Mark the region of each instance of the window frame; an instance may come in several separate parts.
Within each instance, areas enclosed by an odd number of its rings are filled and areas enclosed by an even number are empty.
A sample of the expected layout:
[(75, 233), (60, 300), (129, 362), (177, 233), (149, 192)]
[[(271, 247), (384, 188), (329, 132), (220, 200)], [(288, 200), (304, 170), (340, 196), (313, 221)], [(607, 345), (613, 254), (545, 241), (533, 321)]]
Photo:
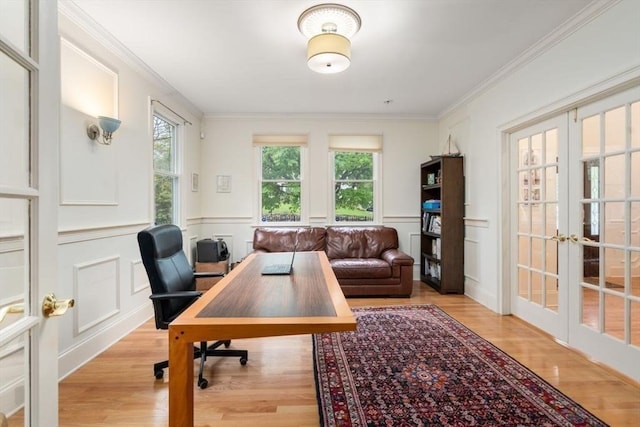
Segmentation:
[[(306, 177), (308, 168), (308, 152), (306, 142), (300, 142), (292, 143), (288, 142), (280, 143), (276, 142), (260, 143), (254, 142), (254, 155), (256, 179), (255, 194), (255, 205), (254, 222), (259, 226), (271, 226), (275, 227), (292, 226), (301, 226), (309, 223), (308, 209), (309, 191)], [(265, 181), (262, 176), (262, 149), (265, 147), (297, 147), (300, 151), (300, 177), (299, 181), (293, 180), (286, 180), (289, 182), (300, 182), (300, 221), (284, 221), (274, 222), (262, 220), (262, 185)], [(266, 180), (269, 182), (274, 180)]]
[[(336, 225), (373, 225), (382, 223), (381, 212), (382, 193), (381, 182), (381, 176), (382, 152), (378, 150), (354, 149), (347, 149), (339, 148), (339, 149), (329, 149), (329, 180), (328, 211), (331, 217), (329, 223)], [(336, 221), (335, 185), (338, 181), (335, 177), (335, 154), (344, 152), (371, 153), (373, 162), (372, 168), (373, 198), (373, 209), (372, 213), (373, 217), (371, 221)], [(368, 180), (356, 180), (360, 182), (370, 181)]]
[[(172, 206), (172, 223), (181, 227), (182, 213), (182, 173), (182, 140), (183, 126), (175, 120), (173, 120), (157, 108), (153, 108), (151, 120), (152, 158), (152, 164), (153, 174), (151, 186), (152, 190), (152, 221), (156, 225), (156, 203), (155, 180), (156, 175), (172, 178), (173, 185)], [(170, 171), (156, 169), (153, 154), (155, 152), (154, 123), (156, 117), (161, 120), (165, 121), (173, 127), (173, 132), (171, 144), (171, 150), (172, 158)]]

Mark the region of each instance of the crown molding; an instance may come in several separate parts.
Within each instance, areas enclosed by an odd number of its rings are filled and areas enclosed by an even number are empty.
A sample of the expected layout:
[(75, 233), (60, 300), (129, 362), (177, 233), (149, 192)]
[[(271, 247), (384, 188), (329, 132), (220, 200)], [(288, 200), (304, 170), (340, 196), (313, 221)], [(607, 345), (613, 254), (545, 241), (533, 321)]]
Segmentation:
[(548, 51), (554, 46), (561, 42), (620, 2), (622, 0), (594, 0), (578, 13), (566, 21), (539, 41), (530, 47), (513, 60), (508, 63), (487, 79), (481, 83), (460, 99), (438, 115), (437, 120), (441, 119), (484, 93), (501, 81), (533, 61), (540, 56)]
[(405, 114), (407, 115), (369, 114), (365, 113), (359, 114), (349, 113), (345, 114), (335, 113), (275, 113), (271, 114), (267, 113), (253, 113), (223, 114), (209, 113), (203, 115), (203, 119), (212, 120), (231, 120), (235, 119), (242, 120), (265, 120), (288, 119), (334, 120), (370, 120), (407, 121), (434, 122), (438, 121), (438, 117), (434, 116), (415, 114), (417, 115)]
[[(146, 79), (155, 83), (166, 91), (161, 95), (165, 95), (175, 96), (180, 102), (182, 107), (186, 109), (195, 117), (202, 118), (203, 114), (190, 100), (185, 97), (168, 82), (138, 57), (131, 52), (126, 46), (105, 29), (96, 21), (87, 14), (72, 0), (58, 0), (58, 10), (59, 14), (67, 18), (96, 41)], [(59, 32), (64, 36), (63, 31)]]

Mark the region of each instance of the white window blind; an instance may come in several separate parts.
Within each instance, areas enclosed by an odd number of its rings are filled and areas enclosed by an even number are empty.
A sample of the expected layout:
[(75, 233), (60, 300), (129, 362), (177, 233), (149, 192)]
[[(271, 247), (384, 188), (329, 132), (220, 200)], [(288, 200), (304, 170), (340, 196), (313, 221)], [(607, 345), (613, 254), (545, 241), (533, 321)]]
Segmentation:
[(348, 151), (371, 152), (382, 152), (382, 135), (329, 135), (329, 149), (332, 151)]
[(297, 146), (307, 146), (307, 135), (300, 135), (294, 134), (282, 135), (262, 134), (253, 135), (253, 146), (284, 146), (288, 145)]

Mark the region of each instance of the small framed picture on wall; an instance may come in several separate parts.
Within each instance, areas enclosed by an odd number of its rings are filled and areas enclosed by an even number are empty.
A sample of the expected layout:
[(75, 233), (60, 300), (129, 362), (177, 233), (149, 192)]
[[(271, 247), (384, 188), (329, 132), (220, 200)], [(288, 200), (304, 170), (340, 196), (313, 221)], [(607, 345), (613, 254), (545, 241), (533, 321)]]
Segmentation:
[(218, 193), (230, 193), (231, 191), (231, 176), (227, 175), (218, 175), (217, 177), (216, 184), (216, 188)]
[(192, 191), (194, 192), (198, 192), (199, 190), (199, 175), (196, 173), (192, 173)]

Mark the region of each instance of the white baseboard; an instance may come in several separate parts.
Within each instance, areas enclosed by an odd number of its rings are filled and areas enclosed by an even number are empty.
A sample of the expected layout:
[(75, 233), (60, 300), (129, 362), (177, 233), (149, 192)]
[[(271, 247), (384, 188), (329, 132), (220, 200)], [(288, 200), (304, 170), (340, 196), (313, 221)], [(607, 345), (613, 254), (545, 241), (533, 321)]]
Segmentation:
[(131, 312), (128, 316), (124, 317), (102, 329), (73, 347), (60, 354), (58, 360), (58, 375), (60, 381), (70, 375), (78, 369), (145, 322), (153, 316), (153, 310), (151, 304), (146, 304)]

